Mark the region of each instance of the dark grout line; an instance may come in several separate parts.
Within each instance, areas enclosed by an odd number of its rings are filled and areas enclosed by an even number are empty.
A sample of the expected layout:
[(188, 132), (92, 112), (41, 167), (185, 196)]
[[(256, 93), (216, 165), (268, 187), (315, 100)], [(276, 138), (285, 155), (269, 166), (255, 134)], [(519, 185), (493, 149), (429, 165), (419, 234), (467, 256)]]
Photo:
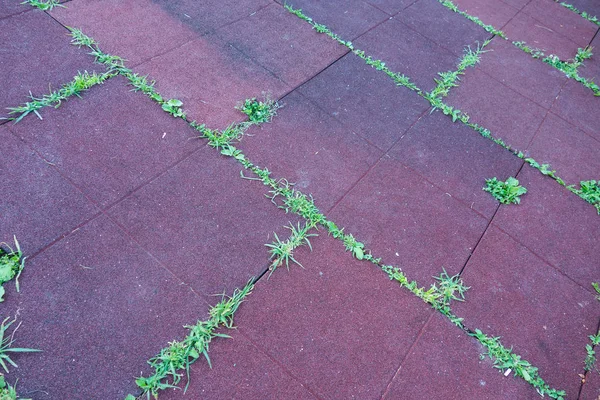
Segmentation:
[(549, 27), (542, 21), (536, 18), (536, 16), (530, 14), (524, 11), (522, 11), (523, 9), (519, 12), (521, 13), (521, 12), (531, 18), (537, 22), (545, 28), (550, 30), (553, 33), (561, 37), (562, 38), (567, 40), (576, 46), (577, 49), (581, 46), (579, 44), (573, 41), (573, 40), (559, 32)]
[[(580, 400), (582, 394), (583, 388), (585, 384), (583, 380), (580, 382), (580, 386), (577, 398), (577, 400)], [(588, 371), (583, 370), (585, 371), (582, 375), (585, 377), (583, 379), (587, 380), (589, 374), (594, 372), (594, 370)], [(600, 333), (600, 318), (594, 334)], [(598, 347), (600, 347), (600, 346), (594, 346), (594, 351)]]
[(33, 7), (27, 7), (25, 10), (21, 11), (11, 14), (4, 16), (5, 17), (0, 17), (0, 21), (21, 15), (35, 10), (35, 8)]

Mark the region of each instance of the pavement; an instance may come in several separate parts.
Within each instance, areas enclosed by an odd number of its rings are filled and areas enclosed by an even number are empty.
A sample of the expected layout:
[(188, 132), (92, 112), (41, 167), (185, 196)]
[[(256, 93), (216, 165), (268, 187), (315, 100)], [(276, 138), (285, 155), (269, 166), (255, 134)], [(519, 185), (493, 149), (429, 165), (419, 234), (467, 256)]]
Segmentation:
[[(18, 293), (9, 282), (1, 317), (17, 317), (16, 345), (44, 351), (13, 356), (18, 366), (5, 375), (23, 397), (37, 399), (114, 399), (141, 394), (134, 378), (152, 373), (146, 361), (188, 333), (184, 326), (208, 318), (211, 305), (257, 276), (256, 287), (236, 313), (231, 339), (217, 338), (210, 344), (211, 369), (202, 357), (191, 367), (188, 391), (168, 389), (159, 396), (167, 399), (536, 399), (541, 397), (526, 380), (495, 368), (482, 345), (368, 261), (357, 259), (323, 228), (293, 255), (300, 263), (265, 274), (271, 263), (267, 243), (290, 235), (287, 226), (303, 219), (272, 204), (262, 183), (240, 178), (241, 165), (206, 144), (184, 120), (172, 117), (144, 94), (132, 91), (125, 77), (117, 76), (55, 107), (46, 107), (18, 122), (0, 120), (2, 198), (0, 202), (0, 241), (11, 242), (15, 234), (27, 258)], [(282, 105), (272, 122), (250, 128), (237, 147), (252, 161), (314, 198), (315, 205), (332, 221), (364, 243), (369, 252), (428, 288), (443, 271), (459, 275), (470, 288), (451, 308), (468, 326), (494, 337), (535, 366), (548, 386), (565, 391), (568, 399), (599, 400), (600, 373), (584, 370), (587, 344), (600, 327), (600, 305), (591, 282), (600, 282), (600, 217), (594, 207), (502, 147), (435, 109), (414, 91), (396, 85), (393, 80), (274, 1), (70, 0), (46, 12), (15, 0), (0, 0), (0, 117), (10, 117), (7, 110), (69, 82), (77, 72), (106, 71), (85, 49), (71, 45), (68, 27), (78, 28), (97, 41), (104, 52), (123, 57), (134, 72), (149, 76), (165, 99), (180, 99), (188, 118), (221, 130), (246, 117), (234, 107), (247, 98), (270, 96)], [(434, 89), (439, 72), (454, 70), (465, 49), (492, 39), (475, 68), (468, 68), (444, 101), (528, 156), (549, 164), (568, 185), (600, 178), (600, 97), (560, 71), (512, 45), (519, 40), (569, 61), (588, 44), (600, 49), (600, 26), (551, 0), (455, 0), (457, 7), (505, 32), (509, 40), (502, 39), (435, 0), (364, 0), (336, 1), (295, 0), (288, 2), (397, 72), (405, 74), (425, 92)], [(528, 189), (518, 205), (502, 205), (483, 189), (486, 179), (512, 177)], [(580, 69), (580, 76), (600, 82), (600, 57), (594, 54)], [(570, 0), (581, 11), (600, 16), (600, 3), (594, 0)]]

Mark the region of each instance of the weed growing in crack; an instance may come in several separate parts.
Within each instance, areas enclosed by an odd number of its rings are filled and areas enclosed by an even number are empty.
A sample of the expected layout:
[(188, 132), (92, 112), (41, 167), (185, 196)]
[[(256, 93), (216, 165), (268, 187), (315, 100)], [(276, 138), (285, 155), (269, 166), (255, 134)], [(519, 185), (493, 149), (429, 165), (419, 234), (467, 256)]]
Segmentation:
[(49, 11), (53, 9), (55, 7), (61, 7), (65, 8), (65, 6), (60, 4), (58, 0), (27, 0), (20, 3), (23, 4), (28, 4), (41, 10), (45, 11)]
[(589, 203), (594, 205), (599, 215), (600, 215), (600, 181), (591, 180), (587, 181), (580, 181), (580, 189), (578, 189), (573, 186), (568, 186), (568, 189)]
[(260, 101), (255, 98), (246, 99), (243, 104), (237, 107), (236, 108), (246, 115), (247, 115), (250, 122), (258, 124), (271, 122), (272, 118), (276, 115), (277, 110), (279, 107), (276, 102), (266, 97), (265, 101)]
[[(0, 302), (4, 301), (5, 290), (3, 284), (8, 282), (13, 279), (15, 279), (15, 284), (17, 292), (19, 292), (19, 284), (18, 280), (24, 268), (26, 257), (23, 256), (19, 243), (14, 236), (14, 241), (15, 249), (5, 243), (0, 243)], [(7, 250), (1, 247), (3, 244), (9, 249)]]
[(585, 365), (584, 369), (586, 372), (595, 369), (596, 363), (595, 349), (594, 351), (595, 346), (600, 345), (600, 330), (597, 334), (589, 336), (590, 344), (586, 344), (586, 353)]
[(13, 347), (14, 341), (15, 341), (14, 337), (20, 325), (15, 326), (10, 335), (8, 331), (16, 321), (16, 319), (11, 320), (7, 316), (0, 324), (0, 364), (7, 374), (9, 371), (9, 365), (16, 368), (17, 364), (11, 359), (11, 353), (17, 353), (40, 352), (41, 350), (26, 348)]
[(18, 396), (16, 389), (17, 382), (12, 386), (6, 381), (4, 376), (0, 373), (0, 400), (33, 400), (31, 399), (26, 399)]
[(593, 282), (592, 285), (596, 293), (596, 298), (599, 302), (600, 300), (600, 285), (597, 283)]
[(276, 233), (274, 233), (275, 241), (269, 244), (264, 245), (270, 248), (270, 250), (272, 263), (269, 268), (270, 272), (269, 276), (279, 267), (285, 263), (286, 268), (289, 270), (289, 264), (290, 260), (303, 268), (302, 264), (295, 259), (293, 255), (295, 249), (303, 245), (307, 245), (312, 252), (312, 246), (308, 237), (319, 236), (314, 233), (309, 233), (309, 231), (315, 227), (313, 224), (307, 222), (302, 228), (299, 222), (297, 227), (291, 225), (285, 228), (290, 229), (291, 233), (288, 239), (284, 241), (280, 240)]
[(181, 118), (185, 120), (186, 116), (181, 107), (182, 107), (183, 103), (179, 100), (175, 99), (171, 99), (162, 103), (162, 109), (171, 115), (177, 118)]
[(498, 201), (503, 204), (520, 204), (520, 196), (527, 193), (527, 189), (524, 187), (519, 185), (519, 181), (513, 177), (509, 177), (505, 182), (500, 181), (495, 177), (490, 179), (486, 179), (486, 186), (483, 190), (490, 193)]
[(553, 0), (557, 3), (558, 3), (564, 7), (578, 14), (585, 19), (599, 26), (600, 26), (600, 20), (595, 16), (593, 16), (588, 13), (584, 11), (583, 12), (579, 10), (574, 6), (570, 4), (565, 2), (561, 2), (560, 0)]
[(470, 287), (465, 286), (464, 283), (459, 274), (452, 276), (448, 275), (444, 268), (440, 276), (434, 278), (438, 281), (440, 297), (438, 300), (444, 306), (450, 306), (451, 301), (464, 301), (464, 297), (465, 293)]

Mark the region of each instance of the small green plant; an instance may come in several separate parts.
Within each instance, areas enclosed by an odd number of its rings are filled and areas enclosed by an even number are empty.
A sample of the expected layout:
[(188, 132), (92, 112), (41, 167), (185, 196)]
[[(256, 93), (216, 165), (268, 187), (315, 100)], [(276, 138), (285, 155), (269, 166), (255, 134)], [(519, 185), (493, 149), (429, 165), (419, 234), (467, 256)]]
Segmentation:
[(599, 302), (600, 300), (600, 285), (597, 283), (593, 282), (592, 285), (596, 293), (596, 298)]
[(181, 108), (183, 104), (180, 100), (174, 99), (170, 99), (162, 104), (162, 109), (170, 114), (175, 117), (185, 119), (185, 115), (182, 109)]
[(18, 367), (17, 365), (11, 358), (10, 353), (40, 352), (41, 350), (26, 348), (22, 348), (12, 347), (14, 340), (14, 336), (20, 325), (20, 324), (15, 327), (10, 334), (8, 332), (9, 328), (17, 321), (14, 318), (11, 322), (9, 316), (2, 321), (0, 325), (0, 364), (7, 374), (9, 371), (8, 366)]
[(433, 277), (438, 281), (440, 297), (439, 300), (443, 306), (449, 306), (451, 301), (464, 301), (464, 297), (465, 293), (470, 287), (465, 286), (464, 283), (459, 274), (450, 277), (444, 268), (439, 277)]
[(343, 241), (346, 251), (350, 251), (355, 258), (359, 260), (363, 260), (365, 256), (364, 248), (364, 244), (356, 240), (352, 234), (347, 234), (343, 236)]
[(494, 178), (486, 180), (486, 186), (482, 190), (489, 192), (495, 198), (503, 204), (512, 204), (510, 203), (519, 204), (520, 202), (520, 196), (528, 192), (525, 187), (519, 185), (519, 181), (513, 177), (509, 177), (505, 182), (500, 181), (495, 177)]
[(62, 5), (61, 5), (58, 0), (27, 0), (20, 3), (23, 4), (28, 4), (41, 10), (46, 11), (52, 10), (55, 7), (66, 7)]
[[(17, 291), (19, 291), (19, 284), (18, 280), (22, 271), (23, 271), (26, 257), (23, 256), (19, 243), (15, 236), (14, 239), (15, 250), (6, 243), (0, 243), (0, 302), (4, 301), (5, 290), (3, 286), (4, 283), (8, 282), (14, 278)], [(2, 248), (1, 245), (5, 245), (7, 249)]]
[(6, 381), (4, 376), (0, 373), (0, 400), (32, 400), (30, 399), (26, 399), (19, 396), (16, 391), (16, 381), (14, 386), (12, 386)]
[(595, 369), (596, 363), (595, 346), (600, 345), (600, 330), (597, 334), (589, 336), (590, 344), (586, 344), (586, 353), (585, 365), (584, 369), (586, 372)]
[(255, 98), (250, 99), (246, 99), (243, 104), (237, 107), (236, 108), (248, 116), (249, 121), (257, 124), (270, 122), (275, 115), (278, 108), (278, 103), (268, 98), (264, 101), (260, 101)]
[(600, 181), (592, 180), (587, 181), (580, 181), (580, 189), (577, 189), (570, 187), (570, 190), (589, 203), (595, 206), (600, 215)]
[(302, 228), (298, 222), (298, 226), (291, 225), (287, 227), (291, 232), (290, 236), (287, 240), (283, 241), (280, 240), (276, 233), (274, 233), (275, 241), (269, 244), (264, 245), (270, 248), (272, 262), (270, 268), (270, 275), (280, 266), (284, 263), (289, 271), (289, 264), (290, 260), (303, 268), (302, 264), (294, 258), (293, 253), (295, 249), (305, 244), (312, 250), (312, 246), (310, 242), (309, 237), (318, 235), (309, 232), (314, 226), (307, 222)]

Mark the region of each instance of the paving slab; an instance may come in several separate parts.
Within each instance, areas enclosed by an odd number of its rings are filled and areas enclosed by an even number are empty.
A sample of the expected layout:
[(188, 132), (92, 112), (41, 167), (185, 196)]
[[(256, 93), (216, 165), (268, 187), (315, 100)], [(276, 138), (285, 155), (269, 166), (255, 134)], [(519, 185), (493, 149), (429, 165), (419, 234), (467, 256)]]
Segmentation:
[(560, 71), (547, 64), (533, 58), (506, 40), (496, 38), (485, 49), (486, 53), (482, 55), (479, 67), (490, 76), (532, 101), (549, 110), (565, 82), (569, 79)]
[(547, 110), (496, 80), (479, 68), (468, 69), (462, 78), (459, 87), (452, 89), (447, 99), (447, 103), (465, 112), (471, 117), (471, 121), (489, 129), (494, 137), (503, 139), (506, 143), (519, 150), (526, 149), (543, 120)]
[(10, 128), (33, 147), (50, 163), (54, 165), (81, 190), (104, 209), (200, 147), (200, 142), (189, 140), (195, 133), (183, 120), (173, 118), (143, 94), (132, 92), (125, 78), (116, 77), (86, 92), (82, 99), (76, 98), (67, 101), (57, 110), (43, 110), (44, 121), (31, 116)]
[(295, 187), (304, 193), (313, 195), (317, 206), (324, 212), (328, 211), (368, 170), (384, 153), (349, 130), (340, 123), (320, 109), (298, 92), (294, 91), (283, 99), (283, 106), (272, 123), (248, 130), (249, 136), (244, 138), (238, 147), (255, 163), (269, 168), (277, 178), (283, 177), (296, 184)]
[(471, 288), (466, 295), (466, 300), (453, 306), (454, 313), (465, 318), (465, 323), (473, 329), (478, 328), (492, 336), (500, 336), (503, 343), (537, 367), (543, 379), (552, 387), (565, 390), (568, 398), (576, 398), (579, 391), (582, 362), (585, 357), (585, 346), (589, 341), (588, 336), (595, 333), (600, 312), (600, 305), (589, 291), (583, 288), (539, 258), (519, 243), (495, 227), (491, 227), (484, 236), (462, 274), (465, 284)]
[(234, 48), (226, 44), (214, 36), (209, 36), (190, 42), (170, 52), (137, 66), (135, 71), (157, 80), (156, 89), (166, 98), (176, 98), (184, 102), (183, 108), (190, 119), (206, 124), (212, 128), (225, 129), (230, 123), (242, 121), (245, 116), (234, 108), (246, 99), (256, 97), (261, 98), (268, 94), (273, 98), (279, 98), (291, 90), (287, 84)]
[(519, 9), (501, 1), (493, 0), (453, 0), (454, 4), (458, 6), (459, 9), (482, 20), (486, 24), (491, 25), (498, 29), (502, 29), (519, 11)]
[(438, 73), (446, 71), (455, 70), (460, 57), (443, 48), (414, 30), (396, 17), (389, 20), (370, 31), (356, 40), (354, 45), (376, 59), (382, 60), (394, 72), (405, 74), (422, 90), (429, 91), (436, 86), (434, 79), (438, 78)]
[(338, 119), (349, 130), (364, 138), (382, 150), (387, 151), (425, 111), (429, 109), (429, 103), (410, 90), (398, 86), (386, 75), (365, 64), (362, 60), (353, 54), (348, 54), (317, 76), (298, 89), (303, 94), (328, 113)]
[(389, 156), (421, 174), (430, 182), (438, 186), (444, 191), (490, 219), (498, 208), (498, 202), (482, 189), (485, 185), (485, 180), (494, 177), (504, 180), (511, 176), (515, 176), (523, 162), (507, 151), (481, 136), (470, 128), (460, 123), (454, 123), (439, 111), (420, 119), (390, 151)]
[(72, 0), (64, 7), (54, 8), (50, 14), (64, 25), (80, 29), (87, 35), (95, 39), (103, 51), (111, 54), (120, 56), (127, 60), (129, 66), (136, 65), (143, 61), (177, 47), (197, 37), (197, 33), (185, 24), (170, 14), (152, 0)]
[(240, 177), (241, 166), (233, 160), (225, 158), (212, 148), (206, 147), (180, 163), (112, 208), (108, 212), (136, 240), (198, 292), (209, 296), (224, 292), (231, 293), (234, 288), (241, 287), (253, 276), (259, 276), (269, 266), (269, 253), (264, 244), (274, 242), (274, 231), (284, 241), (290, 234), (283, 226), (296, 223), (298, 218), (279, 209), (266, 198), (267, 190), (261, 183), (245, 180)]
[(2, 145), (0, 152), (0, 179), (3, 183), (2, 198), (0, 205), (0, 225), (2, 229), (0, 236), (0, 242), (12, 243), (15, 234), (26, 256), (31, 255), (73, 229), (99, 212), (83, 194), (64, 179), (55, 168), (45, 162), (32, 150), (9, 131), (8, 125), (0, 126), (0, 138)]
[(394, 15), (400, 12), (408, 7), (418, 0), (369, 0), (366, 2), (389, 14), (390, 15)]
[(537, 20), (547, 27), (572, 41), (582, 48), (590, 44), (592, 39), (598, 30), (598, 26), (572, 11), (553, 1), (543, 0), (533, 0), (523, 8), (522, 12)]
[(532, 168), (524, 167), (517, 178), (529, 191), (522, 197), (520, 206), (502, 206), (492, 222), (531, 251), (558, 269), (585, 288), (591, 290), (591, 282), (598, 282), (600, 278), (596, 245), (600, 239), (600, 222), (595, 208), (556, 183), (550, 178), (544, 176)]
[(168, 272), (105, 217), (101, 216), (29, 261), (26, 272), (21, 277), (21, 292), (18, 303), (20, 327), (17, 334), (19, 345), (44, 350), (40, 353), (20, 355), (14, 358), (20, 367), (11, 371), (10, 376), (18, 379), (18, 392), (40, 399), (71, 398), (123, 398), (129, 393), (136, 391), (135, 379), (142, 371), (146, 376), (151, 371), (146, 361), (158, 353), (168, 342), (186, 335), (183, 325), (195, 323), (197, 319), (206, 317), (208, 304)]
[(216, 35), (224, 40), (227, 44), (236, 48), (292, 87), (297, 86), (316, 75), (322, 70), (349, 51), (346, 47), (339, 44), (325, 35), (317, 33), (311, 26), (294, 15), (278, 4), (272, 4), (248, 16), (217, 31)]
[(389, 17), (388, 14), (376, 7), (362, 0), (351, 0), (343, 2), (314, 1), (310, 0), (297, 0), (291, 1), (275, 0), (280, 4), (285, 5), (289, 5), (296, 9), (301, 9), (304, 13), (313, 18), (319, 23), (327, 25), (332, 30), (346, 40), (353, 40)]
[(600, 5), (597, 1), (593, 0), (570, 0), (569, 4), (573, 5), (581, 11), (584, 11), (593, 16), (597, 16), (600, 15)]
[[(211, 398), (244, 399), (314, 399), (318, 398), (302, 384), (295, 379), (280, 365), (256, 347), (251, 342), (238, 332), (225, 332), (233, 338), (228, 340), (219, 338), (212, 343), (210, 349), (210, 356), (213, 369), (209, 368), (203, 358), (192, 366), (190, 376), (191, 383), (185, 395), (180, 389), (164, 391), (159, 398), (169, 400)], [(244, 304), (238, 313), (243, 313)], [(253, 301), (251, 296), (247, 302)]]
[(396, 17), (410, 27), (454, 54), (455, 56), (462, 57), (466, 46), (476, 47), (477, 43), (481, 43), (493, 36), (480, 27), (457, 13), (453, 12), (445, 7), (437, 0), (419, 0), (405, 10)]
[(432, 276), (439, 276), (444, 267), (452, 275), (460, 271), (486, 228), (488, 221), (464, 204), (427, 182), (421, 177), (391, 158), (383, 158), (344, 198), (332, 211), (328, 217), (340, 227), (346, 227), (345, 232), (352, 234), (385, 263), (399, 266), (409, 278), (417, 280), (422, 287), (435, 282)]
[(553, 114), (549, 113), (529, 148), (529, 155), (542, 163), (549, 163), (565, 181), (569, 184), (578, 184), (583, 180), (597, 179), (600, 169), (600, 142), (568, 122)]
[(388, 279), (386, 275), (370, 264), (353, 259), (350, 254), (344, 252), (342, 243), (323, 233), (313, 240), (313, 252), (305, 248), (298, 252), (298, 259), (305, 267), (293, 266), (289, 272), (284, 269), (276, 271), (269, 280), (260, 280), (252, 296), (252, 302), (248, 301), (237, 319), (239, 330), (295, 376), (321, 398), (346, 398), (379, 399), (397, 368), (432, 312), (423, 302)]
[(577, 54), (578, 44), (547, 26), (543, 23), (523, 12), (519, 12), (503, 29), (509, 40), (514, 41), (525, 42), (529, 47), (542, 50), (547, 55), (553, 54), (565, 61), (571, 59)]
[(21, 4), (21, 2), (17, 2), (10, 0), (0, 0), (0, 19), (16, 14), (22, 13), (28, 11), (32, 11), (32, 7), (26, 4)]
[[(37, 10), (32, 10), (0, 20), (0, 81), (0, 117), (9, 117), (7, 107), (15, 107), (29, 100), (30, 91), (35, 96), (40, 97), (52, 90), (58, 89), (64, 84), (72, 80), (78, 71), (103, 71), (104, 68), (93, 64), (93, 59), (71, 45), (66, 29), (46, 14)], [(43, 64), (43, 68), (38, 67)]]
[(600, 114), (598, 110), (600, 106), (600, 97), (594, 96), (592, 91), (575, 81), (569, 80), (562, 90), (553, 106), (552, 111), (600, 140)]
[(530, 2), (532, 0), (500, 0), (501, 2), (516, 8), (520, 10)]
[(488, 358), (481, 360), (480, 355), (485, 352), (485, 348), (457, 328), (440, 314), (436, 312), (402, 364), (396, 376), (389, 386), (383, 399), (424, 398), (435, 400), (456, 399), (484, 399), (488, 400), (521, 399), (536, 399), (540, 397), (533, 388), (524, 381), (513, 376), (504, 377)]

